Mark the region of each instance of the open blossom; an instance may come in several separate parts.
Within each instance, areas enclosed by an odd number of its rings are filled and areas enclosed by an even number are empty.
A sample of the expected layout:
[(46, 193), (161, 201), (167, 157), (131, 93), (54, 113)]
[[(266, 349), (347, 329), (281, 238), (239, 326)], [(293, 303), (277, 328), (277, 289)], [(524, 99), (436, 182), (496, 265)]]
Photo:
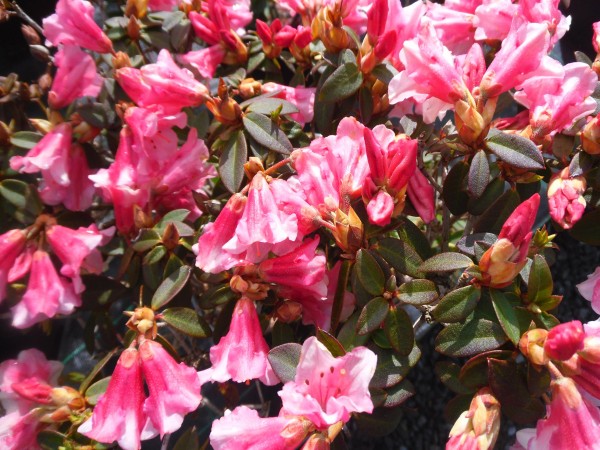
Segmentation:
[(342, 357), (334, 358), (327, 348), (314, 337), (310, 337), (303, 344), (295, 379), (285, 384), (279, 394), (282, 399), (283, 405), (282, 411), (283, 415), (290, 415), (301, 416), (312, 422), (319, 429), (325, 429), (338, 422), (348, 422), (351, 412), (372, 412), (373, 405), (368, 388), (369, 383), (374, 373), (377, 360), (376, 355), (370, 350), (364, 347), (357, 347)]
[(532, 238), (532, 230), (541, 197), (536, 193), (516, 208), (506, 221), (502, 228), (497, 240), (484, 254), (480, 260), (479, 265), (483, 278), (482, 282), (491, 287), (501, 288), (509, 285), (525, 265), (530, 242)]
[(577, 288), (580, 294), (587, 300), (591, 302), (592, 309), (597, 313), (600, 313), (600, 267), (597, 267), (593, 273), (588, 275), (586, 280), (578, 284)]
[(102, 79), (96, 70), (96, 66), (92, 57), (88, 54), (79, 49), (77, 45), (68, 45), (61, 48), (55, 56), (54, 61), (57, 69), (48, 98), (50, 106), (54, 109), (60, 109), (70, 104), (76, 99), (85, 96), (96, 97), (100, 92), (102, 85)]
[(113, 50), (111, 41), (94, 21), (94, 7), (90, 2), (83, 0), (59, 0), (56, 6), (56, 13), (43, 20), (44, 35), (52, 45), (66, 44), (78, 45), (87, 49), (101, 53), (109, 53)]
[(476, 27), (474, 38), (478, 41), (491, 40), (504, 40), (509, 33), (513, 19), (517, 13), (519, 8), (518, 4), (514, 3), (510, 0), (484, 0), (476, 8), (474, 12), (475, 16), (474, 23)]
[(0, 252), (3, 256), (0, 260), (0, 303), (3, 301), (6, 295), (6, 287), (9, 276), (9, 272), (13, 266), (17, 258), (23, 251), (26, 241), (26, 234), (21, 230), (14, 229), (0, 235)]
[(585, 178), (581, 176), (575, 177), (570, 176), (568, 166), (560, 172), (554, 175), (550, 181), (548, 187), (548, 203), (552, 219), (565, 229), (570, 229), (582, 218), (587, 203), (583, 197), (586, 187), (586, 183)]
[(237, 303), (233, 312), (229, 332), (219, 342), (210, 349), (210, 359), (213, 367), (197, 373), (202, 383), (209, 381), (224, 382), (230, 380), (237, 382), (242, 382), (253, 379), (259, 379), (267, 385), (273, 385), (280, 382), (267, 359), (269, 348), (263, 336), (254, 302), (243, 296)]
[(200, 75), (204, 78), (212, 78), (215, 76), (216, 70), (223, 60), (225, 56), (226, 52), (221, 45), (214, 45), (198, 50), (194, 50), (178, 56), (178, 60), (184, 64), (188, 64), (199, 72)]

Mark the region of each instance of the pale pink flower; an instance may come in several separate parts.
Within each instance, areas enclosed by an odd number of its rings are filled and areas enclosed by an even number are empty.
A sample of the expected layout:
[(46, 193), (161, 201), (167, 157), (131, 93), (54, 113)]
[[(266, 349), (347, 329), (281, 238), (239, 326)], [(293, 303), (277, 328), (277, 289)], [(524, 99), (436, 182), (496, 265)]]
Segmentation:
[(586, 204), (583, 194), (586, 189), (586, 182), (584, 177), (571, 177), (569, 173), (569, 168), (567, 167), (560, 172), (553, 175), (548, 186), (548, 203), (552, 219), (565, 229), (571, 229), (581, 218), (585, 210)]
[(228, 201), (214, 222), (206, 224), (197, 244), (192, 247), (196, 255), (196, 266), (206, 272), (213, 273), (217, 273), (231, 268), (243, 262), (243, 255), (233, 255), (223, 250), (223, 245), (233, 238), (238, 224), (243, 214), (247, 202), (247, 198), (240, 194), (234, 194)]
[(474, 13), (477, 7), (481, 5), (483, 0), (446, 0), (443, 5), (447, 7), (454, 10), (469, 13)]
[(99, 95), (103, 82), (102, 77), (97, 73), (95, 63), (92, 57), (75, 45), (68, 45), (61, 48), (54, 57), (54, 62), (57, 67), (57, 69), (48, 98), (49, 105), (54, 109), (60, 109), (72, 103), (75, 99), (86, 96), (95, 97)]
[(593, 31), (594, 31), (592, 43), (594, 48), (597, 53), (600, 53), (600, 20), (599, 22), (595, 22), (593, 25)]
[(201, 386), (196, 371), (191, 367), (182, 362), (177, 364), (173, 358), (159, 343), (145, 339), (139, 346), (139, 354), (141, 358), (142, 371), (148, 387), (149, 395), (144, 404), (144, 412), (150, 419), (155, 428), (159, 431), (161, 438), (164, 434), (174, 432), (180, 428), (186, 414), (193, 411), (199, 406), (201, 399), (200, 390)]
[(526, 80), (516, 87), (519, 91), (514, 95), (515, 99), (530, 110), (530, 120), (534, 133), (541, 135), (554, 134), (574, 125), (576, 121), (593, 113), (596, 107), (596, 102), (591, 96), (596, 86), (598, 78), (595, 72), (584, 63), (571, 63), (564, 66), (559, 62), (549, 57), (544, 57), (538, 69), (528, 75)]
[(295, 215), (285, 213), (278, 209), (271, 188), (262, 173), (258, 172), (253, 178), (249, 189), (247, 202), (232, 239), (223, 245), (223, 250), (236, 255), (245, 253), (245, 259), (250, 262), (257, 263), (267, 258), (270, 252), (280, 255), (287, 253), (300, 244), (297, 240), (301, 238), (298, 234), (297, 219)]
[(314, 116), (314, 105), (316, 88), (305, 87), (301, 86), (295, 87), (291, 87), (271, 82), (269, 82), (262, 85), (262, 93), (270, 93), (277, 92), (274, 97), (286, 100), (295, 105), (299, 109), (298, 113), (290, 114), (290, 117), (302, 125), (312, 121)]
[(319, 220), (321, 216), (318, 210), (307, 202), (304, 191), (298, 178), (294, 176), (285, 180), (281, 179), (273, 179), (270, 184), (278, 208), (287, 214), (294, 214), (298, 222), (298, 230), (301, 235), (307, 235), (319, 228), (320, 224)]
[(594, 272), (588, 275), (586, 280), (576, 285), (580, 294), (587, 300), (591, 302), (592, 309), (596, 312), (600, 314), (600, 267), (597, 267)]
[(559, 4), (560, 0), (520, 0), (518, 4), (519, 6), (519, 14), (523, 16), (528, 22), (535, 23), (540, 23), (546, 25), (551, 37), (549, 47), (552, 48), (557, 41), (563, 37), (570, 27), (571, 17), (564, 17), (559, 8)]
[(475, 25), (477, 28), (475, 32), (475, 38), (478, 41), (493, 40), (504, 40), (508, 35), (510, 31), (513, 19), (517, 14), (520, 6), (510, 0), (483, 0), (479, 6), (475, 9)]
[(421, 26), (422, 19), (425, 15), (428, 5), (424, 2), (415, 2), (406, 7), (402, 6), (401, 2), (394, 0), (388, 0), (388, 12), (385, 31), (393, 30), (397, 33), (394, 46), (387, 58), (394, 67), (400, 71), (405, 68), (399, 57), (400, 52), (404, 46), (405, 42), (416, 37)]
[(50, 258), (49, 254), (41, 250), (37, 250), (33, 255), (27, 289), (21, 301), (11, 309), (13, 313), (12, 325), (17, 328), (26, 328), (44, 320), (51, 318), (58, 314), (69, 314), (73, 312), (74, 308), (81, 305), (81, 298), (74, 292), (72, 284), (59, 276)]
[(497, 96), (511, 89), (520, 83), (530, 73), (538, 68), (543, 56), (547, 53), (549, 42), (549, 33), (545, 25), (524, 22), (523, 19), (515, 18), (512, 23), (510, 31), (501, 48), (488, 68), (480, 85), (481, 93), (489, 98)]
[(4, 450), (37, 450), (41, 448), (37, 441), (37, 435), (41, 428), (41, 425), (35, 412), (28, 412), (21, 414), (15, 411), (6, 414), (0, 418), (0, 447)]
[(2, 254), (2, 258), (0, 260), (0, 303), (3, 301), (6, 295), (6, 286), (9, 279), (9, 272), (24, 249), (25, 248), (26, 236), (22, 230), (14, 229), (0, 235), (0, 254)]
[(221, 45), (216, 44), (203, 49), (191, 51), (187, 53), (178, 56), (179, 61), (185, 64), (188, 64), (192, 67), (197, 70), (202, 77), (209, 79), (214, 77), (218, 67), (222, 62), (226, 54), (226, 52)]
[(319, 429), (325, 429), (338, 422), (348, 422), (351, 412), (372, 412), (373, 406), (368, 387), (375, 370), (377, 359), (376, 355), (370, 350), (364, 347), (357, 347), (342, 357), (334, 358), (327, 348), (314, 337), (310, 337), (303, 344), (299, 362), (294, 381), (287, 382), (279, 393), (283, 403), (282, 415), (290, 415), (301, 416), (309, 420)]
[(517, 434), (517, 438), (522, 446), (528, 450), (561, 450), (584, 449), (597, 450), (600, 446), (600, 411), (581, 396), (572, 379), (568, 378), (560, 378), (552, 382), (552, 401), (547, 407), (547, 418), (538, 420), (535, 435), (528, 433)]
[(227, 411), (223, 417), (213, 422), (210, 438), (211, 446), (216, 450), (283, 450), (292, 449), (300, 445), (306, 434), (303, 430), (301, 418), (291, 417), (276, 417), (260, 418), (257, 411), (244, 406), (240, 406), (231, 411)]
[(433, 187), (423, 173), (417, 168), (408, 182), (407, 194), (411, 203), (425, 224), (426, 223), (430, 223), (435, 217), (435, 192)]
[(87, 49), (101, 53), (109, 53), (113, 51), (112, 43), (95, 22), (94, 19), (94, 7), (90, 2), (83, 0), (59, 0), (56, 6), (56, 13), (43, 20), (44, 35), (52, 45), (56, 46), (60, 44), (66, 45), (70, 44), (74, 45), (78, 45)]
[(85, 289), (80, 277), (80, 273), (82, 268), (91, 273), (100, 273), (102, 270), (102, 258), (97, 247), (104, 245), (110, 240), (114, 232), (114, 226), (101, 232), (97, 229), (96, 225), (93, 224), (87, 227), (80, 227), (76, 230), (57, 225), (54, 225), (46, 229), (46, 236), (54, 254), (56, 254), (63, 264), (60, 271), (61, 274), (72, 279), (75, 292), (80, 294)]
[(149, 439), (157, 434), (145, 412), (143, 406), (145, 397), (143, 385), (141, 359), (138, 350), (130, 348), (122, 352), (118, 361), (106, 391), (100, 398), (94, 409), (92, 416), (78, 428), (78, 432), (94, 440), (105, 443), (117, 442), (125, 450), (139, 450), (141, 446), (140, 440)]
[(572, 322), (563, 323), (556, 326), (549, 331), (544, 344), (544, 350), (546, 354), (550, 359), (563, 361), (569, 359), (577, 352), (583, 349), (585, 335), (582, 323), (578, 321), (570, 321)]
[(370, 223), (380, 226), (384, 226), (389, 224), (394, 210), (394, 199), (384, 190), (379, 190), (369, 201), (367, 205), (367, 211)]
[(233, 312), (229, 332), (215, 345), (211, 347), (210, 352), (211, 368), (198, 372), (201, 385), (208, 381), (224, 382), (231, 380), (238, 382), (244, 382), (248, 380), (257, 379), (268, 385), (274, 385), (280, 382), (267, 359), (269, 348), (264, 338), (254, 303), (246, 297), (242, 297), (237, 303)]
[(475, 25), (474, 27), (475, 16), (471, 13), (449, 8), (445, 5), (434, 3), (428, 3), (427, 18), (434, 26), (435, 32), (444, 45), (454, 54), (464, 54), (473, 45), (474, 41)]
[(162, 49), (159, 54), (156, 63), (144, 65), (141, 69), (126, 67), (118, 70), (115, 77), (121, 86), (133, 101), (139, 106), (150, 108), (161, 108), (165, 114), (171, 114), (179, 112), (184, 107), (201, 105), (208, 94), (208, 89), (194, 78), (193, 74), (188, 70), (177, 66), (168, 50)]

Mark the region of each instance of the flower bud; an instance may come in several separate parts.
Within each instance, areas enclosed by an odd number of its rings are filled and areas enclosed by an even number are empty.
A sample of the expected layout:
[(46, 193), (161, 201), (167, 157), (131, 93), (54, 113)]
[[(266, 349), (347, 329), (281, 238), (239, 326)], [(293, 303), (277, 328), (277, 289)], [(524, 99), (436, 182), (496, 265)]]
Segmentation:
[(284, 323), (290, 323), (295, 321), (301, 316), (302, 312), (302, 306), (300, 303), (293, 301), (286, 301), (277, 307), (275, 314), (278, 320), (282, 321)]
[(262, 89), (262, 85), (260, 81), (258, 81), (253, 78), (246, 78), (240, 83), (238, 89), (241, 96), (245, 99), (260, 95)]
[(543, 329), (534, 329), (524, 333), (519, 342), (519, 349), (525, 357), (534, 364), (539, 365), (546, 365), (549, 360), (544, 349), (544, 344), (548, 335), (548, 331)]
[(330, 442), (327, 437), (320, 433), (313, 433), (308, 439), (302, 448), (304, 450), (330, 450)]
[(594, 155), (600, 154), (600, 116), (597, 116), (588, 121), (581, 134), (582, 147), (585, 152), (589, 154)]
[(22, 23), (21, 27), (21, 31), (26, 41), (29, 45), (39, 45), (41, 44), (41, 40), (39, 35), (38, 34), (35, 30), (35, 29), (28, 25)]
[(596, 365), (600, 365), (600, 336), (587, 336), (583, 341), (583, 347), (579, 352), (578, 350), (578, 355), (586, 361), (592, 363)]
[(127, 312), (126, 314), (131, 316), (127, 323), (127, 327), (137, 332), (147, 338), (152, 339), (156, 338), (157, 332), (157, 326), (155, 320), (155, 315), (153, 310), (147, 307), (137, 307), (132, 314), (132, 312)]
[(547, 355), (550, 359), (563, 361), (571, 358), (575, 353), (583, 348), (585, 335), (582, 323), (578, 321), (571, 321), (571, 322), (560, 324), (553, 328), (549, 331), (544, 345), (544, 349)]
[(492, 391), (487, 387), (479, 390), (472, 400), (468, 411), (463, 412), (454, 425), (450, 432), (450, 438), (446, 446), (447, 450), (455, 449), (457, 450), (469, 448), (485, 449), (489, 449), (493, 448), (498, 436), (500, 425), (500, 404), (497, 399), (493, 396)]
[(129, 20), (127, 26), (127, 33), (129, 37), (132, 41), (138, 41), (140, 38), (140, 27), (139, 23), (134, 15), (130, 15)]
[(565, 167), (561, 172), (554, 175), (551, 180), (548, 186), (548, 201), (551, 217), (556, 222), (564, 229), (568, 229), (572, 228), (574, 224), (580, 220), (585, 210), (586, 202), (582, 195), (585, 191), (586, 187), (586, 183), (585, 178), (581, 176), (575, 177), (570, 177), (569, 168)]
[(176, 226), (170, 221), (165, 228), (161, 239), (165, 247), (169, 250), (174, 250), (179, 244), (180, 236)]
[(128, 54), (120, 51), (115, 54), (112, 59), (113, 67), (116, 70), (127, 67), (132, 67), (132, 65)]

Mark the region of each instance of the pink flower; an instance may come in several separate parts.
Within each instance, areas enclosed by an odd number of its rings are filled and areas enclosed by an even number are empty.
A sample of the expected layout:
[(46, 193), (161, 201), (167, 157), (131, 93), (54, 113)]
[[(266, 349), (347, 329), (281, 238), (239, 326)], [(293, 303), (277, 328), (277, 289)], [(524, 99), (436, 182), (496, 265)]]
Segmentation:
[(480, 86), (482, 94), (489, 98), (498, 96), (514, 87), (530, 73), (538, 68), (543, 57), (548, 49), (549, 39), (549, 34), (546, 26), (541, 24), (526, 23), (521, 19), (515, 18), (512, 23), (510, 31), (501, 48), (488, 68), (484, 76)]
[(312, 121), (314, 114), (314, 105), (316, 88), (309, 88), (300, 86), (296, 87), (291, 87), (271, 82), (269, 82), (262, 85), (262, 93), (271, 93), (281, 91), (274, 95), (274, 97), (284, 99), (295, 105), (299, 111), (298, 113), (290, 114), (291, 118), (303, 125)]
[(144, 404), (144, 412), (150, 419), (155, 428), (159, 431), (161, 438), (164, 434), (174, 432), (180, 428), (184, 417), (187, 413), (195, 410), (199, 405), (201, 400), (200, 390), (201, 386), (196, 371), (182, 362), (178, 364), (173, 359), (159, 343), (145, 339), (139, 346), (139, 352), (141, 359), (142, 371), (149, 390), (149, 395)]
[(208, 93), (208, 89), (194, 78), (193, 74), (189, 70), (178, 67), (167, 49), (162, 49), (159, 54), (156, 63), (146, 65), (139, 69), (128, 67), (119, 69), (115, 77), (121, 86), (129, 96), (137, 105), (148, 108), (161, 108), (165, 114), (171, 114), (179, 112), (184, 107), (201, 105)]
[(411, 203), (421, 218), (425, 223), (430, 223), (435, 217), (435, 192), (433, 187), (428, 180), (418, 168), (417, 168), (409, 179), (407, 193)]
[(242, 382), (253, 379), (259, 379), (268, 386), (280, 383), (267, 359), (269, 348), (263, 336), (254, 303), (246, 297), (242, 297), (235, 306), (229, 331), (219, 342), (210, 349), (210, 359), (213, 367), (197, 373), (202, 384), (208, 381), (224, 382), (230, 380), (237, 382)]
[(145, 412), (143, 406), (145, 396), (143, 386), (141, 360), (138, 350), (130, 347), (121, 354), (106, 391), (99, 400), (90, 419), (85, 422), (78, 428), (78, 432), (94, 440), (105, 443), (111, 443), (115, 441), (125, 450), (138, 450), (141, 446), (140, 440), (149, 439), (157, 434)]
[(201, 76), (208, 79), (213, 78), (216, 72), (217, 67), (221, 64), (225, 56), (226, 52), (221, 45), (216, 44), (200, 50), (191, 51), (185, 54), (178, 56), (179, 61), (185, 64), (188, 64), (198, 71)]
[(559, 8), (559, 0), (521, 0), (519, 3), (519, 13), (528, 21), (534, 23), (540, 23), (546, 25), (551, 37), (549, 45), (553, 47), (556, 42), (564, 36), (569, 29), (571, 22), (571, 18), (563, 16)]
[(208, 273), (218, 273), (224, 270), (227, 270), (239, 264), (244, 260), (242, 255), (234, 255), (222, 250), (223, 245), (233, 238), (237, 225), (243, 214), (247, 202), (247, 198), (240, 194), (234, 194), (228, 201), (214, 222), (206, 224), (197, 244), (192, 247), (196, 255), (196, 266)]
[(81, 299), (74, 291), (72, 285), (58, 275), (48, 253), (38, 249), (33, 255), (29, 280), (26, 291), (21, 301), (12, 308), (13, 316), (12, 325), (17, 328), (27, 328), (34, 324), (53, 317), (57, 314), (70, 314), (76, 307), (81, 305)]
[(580, 294), (587, 300), (591, 302), (592, 309), (596, 312), (600, 314), (600, 267), (597, 267), (593, 273), (588, 275), (586, 280), (576, 285)]
[(338, 422), (348, 422), (351, 412), (372, 412), (373, 406), (368, 388), (369, 383), (375, 371), (377, 357), (372, 351), (364, 347), (357, 347), (342, 357), (334, 358), (326, 347), (314, 337), (310, 337), (303, 344), (295, 379), (285, 384), (279, 394), (282, 399), (283, 405), (282, 411), (283, 415), (290, 415), (301, 416), (309, 420), (319, 429), (325, 429)]
[(569, 229), (579, 221), (583, 215), (587, 203), (583, 197), (586, 187), (586, 182), (584, 176), (574, 177), (570, 176), (568, 166), (560, 172), (553, 175), (549, 183), (548, 188), (548, 203), (552, 219), (565, 229)]
[(102, 270), (102, 257), (97, 247), (104, 245), (110, 240), (114, 232), (114, 226), (101, 232), (97, 229), (96, 225), (93, 224), (87, 227), (81, 227), (76, 230), (57, 225), (53, 225), (46, 230), (46, 236), (54, 254), (56, 254), (63, 264), (60, 273), (63, 275), (72, 279), (75, 292), (79, 293), (83, 292), (84, 288), (80, 276), (81, 267), (92, 273), (100, 273)]
[(34, 412), (29, 412), (22, 414), (18, 412), (10, 412), (0, 418), (0, 447), (6, 450), (35, 450), (40, 449), (37, 439), (37, 435), (41, 427), (37, 414)]
[(474, 36), (477, 41), (494, 40), (503, 40), (508, 36), (513, 20), (519, 9), (519, 5), (514, 3), (510, 0), (485, 0), (475, 9), (475, 25), (477, 28)]
[(578, 321), (571, 321), (571, 322), (560, 324), (551, 329), (548, 333), (544, 346), (544, 350), (548, 357), (554, 360), (568, 360), (577, 352), (584, 348), (584, 339), (585, 335), (582, 323)]
[(539, 420), (534, 435), (530, 433), (518, 433), (517, 438), (522, 446), (528, 450), (548, 450), (597, 449), (600, 441), (600, 411), (581, 396), (572, 379), (568, 378), (560, 378), (552, 382), (552, 401), (547, 407), (547, 418)]
[(67, 45), (78, 45), (93, 51), (101, 53), (109, 53), (113, 51), (112, 42), (102, 31), (94, 21), (94, 8), (92, 4), (84, 0), (59, 0), (56, 6), (56, 13), (43, 20), (44, 34), (48, 40), (52, 45), (56, 46), (60, 44)]
[(6, 295), (6, 287), (8, 280), (9, 272), (15, 263), (17, 257), (21, 254), (25, 247), (26, 237), (25, 233), (21, 230), (14, 229), (0, 235), (0, 254), (2, 254), (2, 258), (0, 258), (0, 303), (3, 301)]
[(148, 0), (148, 8), (153, 11), (171, 11), (179, 6), (181, 0)]
[(97, 73), (95, 63), (92, 57), (88, 54), (80, 50), (78, 46), (74, 45), (68, 45), (61, 48), (57, 53), (54, 60), (57, 69), (48, 98), (50, 106), (54, 109), (60, 109), (72, 103), (75, 99), (86, 96), (95, 97), (99, 95), (103, 82), (102, 77)]
[(428, 3), (427, 17), (433, 25), (437, 35), (446, 47), (455, 54), (464, 54), (474, 44), (475, 20), (475, 16), (471, 13), (456, 10), (440, 4), (432, 3)]
[(210, 443), (215, 450), (283, 450), (297, 448), (301, 443), (306, 435), (303, 428), (302, 419), (294, 417), (275, 417), (261, 418), (256, 411), (244, 406), (239, 406), (230, 412), (226, 412), (225, 416), (213, 422), (210, 438)]
[(593, 30), (594, 32), (592, 42), (594, 48), (597, 53), (600, 53), (600, 20), (599, 22), (595, 22), (593, 25)]
[(370, 222), (381, 227), (387, 225), (391, 222), (391, 218), (394, 211), (394, 200), (385, 190), (379, 190), (369, 201), (367, 205), (367, 211)]

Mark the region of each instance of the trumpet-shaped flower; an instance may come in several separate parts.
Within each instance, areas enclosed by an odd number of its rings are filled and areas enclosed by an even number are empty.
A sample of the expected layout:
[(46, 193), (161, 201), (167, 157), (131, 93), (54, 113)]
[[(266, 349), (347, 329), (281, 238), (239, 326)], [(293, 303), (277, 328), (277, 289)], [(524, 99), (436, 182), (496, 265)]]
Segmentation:
[(3, 256), (0, 260), (0, 303), (3, 301), (6, 295), (6, 287), (9, 276), (9, 272), (15, 263), (15, 262), (25, 247), (26, 237), (25, 233), (21, 230), (15, 229), (0, 235), (0, 252)]
[(588, 275), (586, 280), (578, 284), (577, 288), (580, 294), (587, 300), (591, 302), (592, 309), (597, 313), (600, 313), (600, 267), (597, 267), (593, 273)]

